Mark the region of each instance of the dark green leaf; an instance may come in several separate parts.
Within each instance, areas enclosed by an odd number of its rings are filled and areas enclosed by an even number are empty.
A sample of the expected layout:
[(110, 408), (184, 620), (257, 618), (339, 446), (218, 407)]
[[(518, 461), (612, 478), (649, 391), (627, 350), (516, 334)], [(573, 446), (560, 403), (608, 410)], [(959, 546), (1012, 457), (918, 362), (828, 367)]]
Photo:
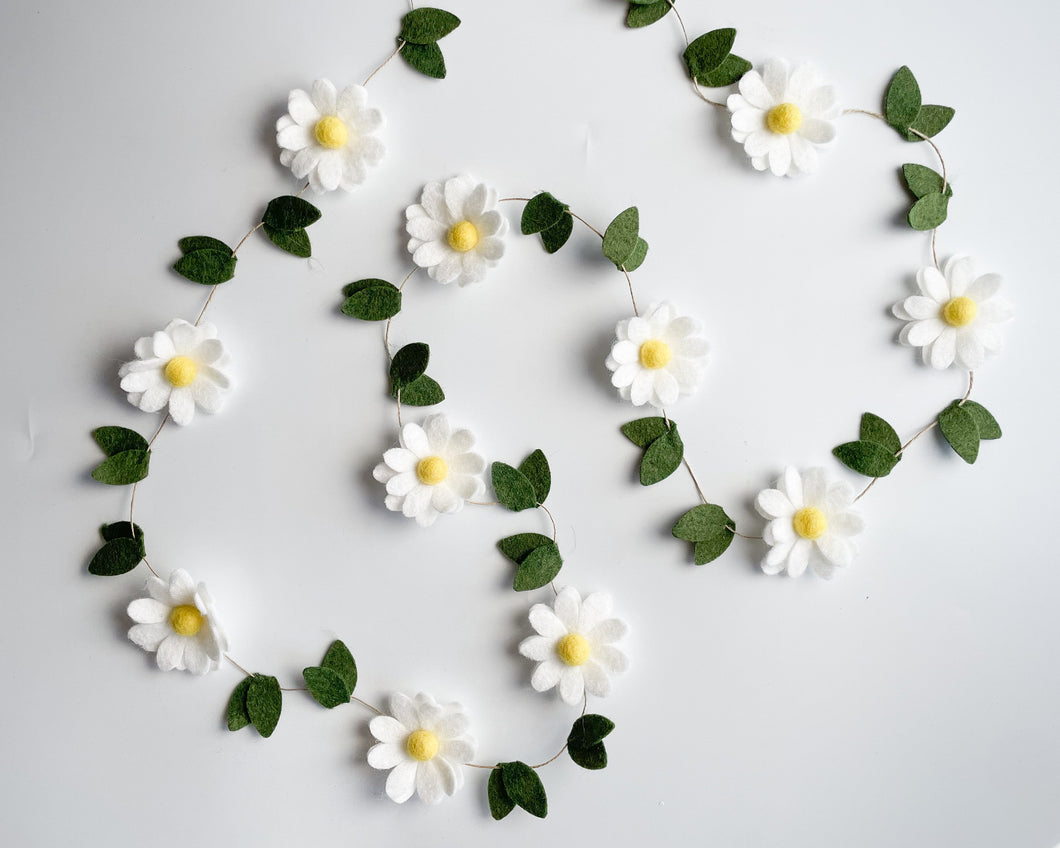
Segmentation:
[(961, 406), (954, 404), (943, 411), (938, 418), (939, 427), (943, 436), (956, 453), (969, 464), (974, 463), (977, 457), (980, 443), (980, 436), (976, 422), (971, 413), (966, 410)]
[(864, 441), (856, 441), (842, 444), (833, 449), (834, 456), (852, 470), (869, 477), (880, 477), (887, 476), (899, 461), (890, 450), (874, 442)]
[(752, 63), (734, 54), (729, 54), (718, 67), (701, 75), (697, 80), (702, 86), (718, 88), (727, 86), (737, 83), (752, 67)]
[(342, 291), (346, 298), (340, 310), (346, 315), (368, 321), (378, 321), (391, 318), (401, 310), (402, 294), (396, 286), (383, 280), (367, 279), (348, 284)]
[(901, 441), (897, 433), (891, 425), (880, 417), (867, 411), (861, 417), (859, 438), (864, 441), (875, 442), (889, 451), (892, 455), (898, 453), (901, 448)]
[(525, 235), (541, 232), (554, 226), (560, 222), (562, 218), (567, 217), (568, 206), (548, 192), (541, 192), (533, 197), (526, 203), (521, 219), (521, 232)]
[(134, 538), (139, 540), (141, 552), (144, 552), (143, 532), (139, 525), (131, 524), (127, 521), (121, 521), (108, 524), (103, 524), (100, 529), (100, 533), (104, 541), (110, 541), (114, 539), (125, 538)]
[(917, 117), (922, 105), (920, 88), (912, 72), (907, 66), (903, 66), (894, 75), (889, 85), (886, 93), (884, 110), (886, 119), (894, 128), (904, 135), (908, 127), (914, 122)]
[(627, 272), (631, 272), (640, 267), (646, 257), (648, 249), (648, 243), (642, 238), (638, 238), (636, 244), (632, 252), (621, 265)]
[(274, 228), (267, 224), (263, 224), (263, 231), (273, 244), (286, 252), (301, 258), (307, 258), (311, 256), (312, 251), (310, 239), (305, 229), (283, 230)]
[(547, 253), (553, 254), (559, 250), (566, 243), (573, 231), (573, 217), (566, 213), (556, 224), (541, 232), (540, 234), (543, 246)]
[(136, 450), (147, 451), (148, 443), (139, 433), (123, 427), (115, 426), (104, 426), (92, 431), (93, 438), (108, 457), (125, 451)]
[(351, 693), (346, 683), (338, 673), (327, 668), (315, 667), (308, 667), (303, 670), (303, 675), (309, 692), (316, 701), (326, 708), (330, 709), (349, 702)]
[(583, 768), (594, 770), (601, 769), (607, 766), (607, 752), (602, 740), (611, 733), (615, 726), (613, 722), (601, 715), (589, 714), (581, 717), (575, 721), (567, 741), (567, 750), (572, 760)]
[(734, 537), (734, 532), (722, 527), (716, 536), (695, 542), (694, 547), (694, 565), (703, 565), (713, 561), (722, 555), (730, 545)]
[(515, 803), (509, 796), (505, 788), (501, 768), (496, 768), (491, 771), (487, 786), (488, 799), (491, 815), (494, 820), (500, 820), (506, 817), (515, 807)]
[(127, 573), (137, 566), (144, 556), (142, 539), (135, 539), (128, 536), (110, 539), (95, 554), (90, 561), (88, 569), (91, 574), (99, 576), (115, 576)]
[(551, 483), (551, 477), (549, 465), (547, 459), (541, 449), (536, 449), (520, 465), (518, 469), (532, 484), (538, 504), (544, 503), (550, 491)]
[(201, 248), (187, 253), (174, 263), (173, 268), (181, 275), (194, 282), (206, 285), (217, 285), (233, 278), (237, 261), (236, 257), (232, 255), (231, 251), (213, 248)]
[(208, 249), (217, 250), (228, 254), (232, 254), (232, 249), (224, 242), (215, 238), (207, 236), (191, 236), (180, 239), (178, 243), (179, 248), (183, 255), (197, 250)]
[(537, 589), (547, 585), (554, 579), (561, 569), (563, 561), (557, 546), (550, 539), (549, 543), (533, 549), (520, 563), (515, 575), (513, 585), (514, 591), (525, 591)]
[(320, 218), (322, 213), (317, 207), (302, 198), (288, 195), (275, 198), (268, 203), (262, 219), (264, 224), (276, 230), (298, 230), (310, 226)]
[[(442, 402), (445, 398), (444, 392), (438, 383), (432, 378), (424, 374), (400, 390), (400, 399), (402, 403), (411, 406), (431, 406)], [(392, 396), (397, 397), (397, 390), (392, 388)]]
[(693, 542), (702, 541), (715, 538), (722, 531), (731, 534), (727, 527), (735, 527), (735, 523), (720, 506), (713, 504), (701, 504), (684, 513), (675, 523), (671, 532), (675, 538)]
[(426, 44), (422, 45), (407, 42), (400, 48), (400, 54), (407, 64), (415, 70), (429, 77), (439, 79), (446, 78), (446, 68), (443, 54), (437, 44)]
[(951, 107), (936, 105), (923, 105), (905, 135), (907, 141), (916, 142), (924, 140), (924, 136), (930, 138), (935, 136), (947, 126), (955, 115), (955, 110)]
[(626, 20), (627, 27), (634, 28), (644, 27), (655, 23), (667, 14), (671, 8), (670, 4), (664, 0), (647, 5), (636, 3), (631, 3)]
[(630, 207), (619, 214), (608, 226), (605, 232), (602, 245), (603, 254), (619, 268), (636, 248), (639, 235), (639, 212), (637, 207)]
[(719, 68), (729, 54), (736, 38), (736, 30), (732, 28), (723, 28), (708, 32), (692, 41), (683, 53), (683, 57), (690, 76), (705, 86), (704, 78), (709, 72)]
[(427, 45), (432, 44), (450, 33), (458, 27), (461, 22), (458, 17), (446, 11), (437, 8), (423, 7), (409, 12), (403, 18), (399, 38), (407, 42), (418, 45)]
[(126, 450), (109, 457), (97, 466), (91, 473), (92, 478), (99, 482), (111, 485), (127, 485), (135, 483), (147, 477), (149, 468), (151, 451), (146, 450)]
[(500, 764), (504, 788), (509, 798), (516, 804), (534, 816), (544, 818), (547, 814), (547, 797), (543, 786), (536, 772), (528, 765), (519, 761)]
[(493, 462), (491, 468), (492, 483), (498, 500), (511, 511), (520, 511), (537, 506), (535, 490), (532, 483), (523, 473), (509, 465), (501, 462)]
[(645, 486), (652, 485), (668, 477), (680, 466), (683, 456), (683, 443), (675, 425), (671, 420), (671, 428), (648, 446), (641, 461), (640, 474), (640, 483)]
[(631, 441), (640, 448), (645, 448), (669, 430), (665, 418), (653, 416), (637, 419), (622, 425), (621, 432)]
[(920, 230), (931, 230), (939, 226), (946, 220), (948, 209), (948, 197), (940, 193), (932, 193), (926, 195), (915, 202), (908, 213), (908, 222), (913, 229)]
[(390, 374), (392, 390), (403, 389), (421, 376), (426, 370), (429, 360), (429, 346), (425, 343), (411, 343), (402, 347), (394, 356), (390, 368)]
[(251, 720), (247, 710), (247, 693), (253, 678), (248, 676), (243, 679), (235, 688), (229, 700), (227, 707), (227, 726), (230, 731), (236, 731), (250, 724)]
[(343, 286), (342, 293), (345, 298), (349, 298), (358, 293), (373, 287), (380, 287), (397, 289), (392, 284), (385, 280), (377, 278), (365, 278), (350, 283)]
[(982, 405), (974, 401), (966, 400), (963, 405), (963, 409), (967, 411), (976, 423), (980, 439), (985, 440), (999, 439), (1003, 435), (999, 424), (991, 413)]
[(551, 538), (539, 533), (521, 533), (498, 540), (498, 547), (505, 556), (517, 564), (521, 564), (532, 551), (545, 545), (554, 545)]
[[(903, 177), (908, 187), (915, 197), (920, 198), (932, 193), (943, 193), (944, 181), (942, 175), (932, 169), (925, 166), (913, 163), (905, 163), (903, 167)], [(952, 184), (945, 182), (945, 197), (951, 197), (953, 193)]]
[(321, 663), (321, 667), (336, 672), (343, 680), (352, 694), (356, 687), (358, 676), (355, 660), (346, 645), (340, 640), (335, 640), (328, 648)]
[(251, 722), (262, 737), (268, 738), (273, 733), (280, 717), (282, 706), (282, 692), (276, 678), (272, 676), (254, 674), (246, 693), (246, 712)]

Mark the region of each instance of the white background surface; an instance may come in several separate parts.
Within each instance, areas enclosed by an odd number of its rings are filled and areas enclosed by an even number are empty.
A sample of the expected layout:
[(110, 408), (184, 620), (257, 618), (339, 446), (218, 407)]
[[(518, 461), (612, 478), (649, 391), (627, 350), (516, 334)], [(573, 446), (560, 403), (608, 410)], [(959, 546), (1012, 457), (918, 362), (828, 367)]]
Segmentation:
[[(255, 222), (265, 201), (298, 186), (278, 164), (272, 128), (292, 87), (359, 81), (390, 51), (404, 4), (387, 3), (7, 3), (0, 14), (5, 319), (2, 448), (7, 537), (2, 633), (0, 833), (8, 845), (366, 844), (375, 845), (597, 844), (1054, 846), (1060, 838), (1060, 702), (1055, 433), (1055, 168), (1056, 4), (1022, 0), (988, 12), (944, 2), (826, 3), (680, 4), (691, 35), (735, 24), (740, 55), (810, 60), (838, 87), (844, 105), (876, 109), (892, 71), (910, 63), (929, 101), (955, 105), (957, 119), (939, 138), (957, 190), (939, 253), (972, 253), (982, 271), (999, 271), (1017, 311), (1004, 353), (977, 374), (975, 396), (998, 415), (1006, 431), (970, 468), (930, 435), (862, 503), (869, 523), (857, 562), (831, 583), (762, 576), (760, 544), (738, 541), (719, 563), (698, 569), (668, 527), (696, 498), (682, 474), (646, 491), (634, 482), (635, 453), (616, 428), (637, 414), (613, 394), (603, 364), (615, 322), (630, 311), (623, 283), (583, 227), (555, 257), (516, 233), (485, 284), (460, 291), (413, 277), (393, 341), (428, 340), (450, 418), (475, 430), (486, 457), (514, 462), (538, 446), (550, 456), (565, 580), (587, 592), (606, 588), (631, 626), (632, 669), (594, 709), (615, 719), (608, 770), (588, 774), (563, 758), (542, 773), (551, 800), (548, 820), (488, 818), (483, 771), (439, 808), (392, 804), (382, 793), (385, 775), (366, 766), (367, 714), (352, 706), (329, 712), (291, 692), (272, 740), (222, 729), (225, 702), (240, 676), (229, 666), (204, 679), (162, 672), (123, 635), (145, 571), (107, 580), (86, 575), (99, 523), (122, 519), (128, 492), (92, 483), (93, 427), (115, 423), (151, 432), (156, 420), (128, 406), (114, 376), (136, 338), (178, 316), (194, 320), (206, 291), (169, 272), (179, 237), (201, 231), (234, 241)], [(512, 196), (550, 189), (598, 227), (635, 203), (652, 252), (634, 280), (642, 303), (665, 296), (704, 320), (714, 356), (704, 387), (673, 410), (708, 496), (757, 533), (751, 500), (788, 463), (845, 473), (828, 454), (871, 408), (909, 435), (965, 389), (962, 375), (918, 367), (888, 311), (929, 257), (929, 240), (901, 223), (908, 201), (896, 173), (904, 160), (935, 164), (926, 145), (908, 145), (876, 120), (847, 116), (817, 176), (792, 182), (753, 172), (720, 115), (694, 97), (683, 76), (676, 19), (628, 32), (617, 0), (450, 0), (464, 24), (443, 42), (450, 78), (431, 82), (395, 61), (370, 83), (370, 98), (386, 112), (388, 157), (357, 194), (323, 197), (311, 263), (285, 256), (255, 236), (211, 308), (240, 380), (222, 415), (164, 431), (136, 507), (155, 567), (187, 569), (212, 588), (240, 662), (293, 685), (336, 636), (350, 644), (360, 666), (359, 696), (380, 704), (395, 689), (463, 701), (471, 715), (482, 761), (545, 759), (559, 748), (577, 711), (529, 689), (530, 664), (515, 653), (533, 597), (510, 592), (510, 567), (492, 546), (503, 534), (546, 529), (544, 516), (474, 507), (425, 531), (386, 510), (369, 470), (396, 436), (378, 327), (339, 316), (340, 286), (361, 276), (404, 277), (402, 211), (426, 182), (466, 170)]]

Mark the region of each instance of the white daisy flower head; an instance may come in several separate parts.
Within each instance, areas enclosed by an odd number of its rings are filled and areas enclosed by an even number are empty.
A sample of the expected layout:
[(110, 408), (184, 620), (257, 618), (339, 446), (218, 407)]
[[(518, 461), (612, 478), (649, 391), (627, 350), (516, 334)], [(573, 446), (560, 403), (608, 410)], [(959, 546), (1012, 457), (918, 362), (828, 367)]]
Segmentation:
[(168, 582), (154, 575), (148, 578), (146, 586), (148, 597), (131, 601), (127, 611), (135, 624), (128, 632), (129, 639), (148, 652), (155, 652), (158, 667), (163, 670), (184, 670), (201, 675), (218, 668), (222, 655), (228, 648), (227, 639), (216, 614), (212, 599), (203, 583), (196, 583), (184, 569), (178, 569), (171, 574)]
[(903, 345), (920, 348), (923, 361), (939, 370), (955, 365), (972, 371), (982, 365), (986, 354), (999, 352), (1003, 344), (999, 325), (1012, 317), (1012, 311), (1008, 302), (997, 294), (1001, 284), (1000, 276), (992, 273), (976, 276), (972, 259), (968, 257), (952, 257), (941, 272), (935, 267), (922, 267), (916, 276), (920, 294), (907, 297), (893, 307), (894, 316), (909, 322), (901, 330), (899, 340)]
[(739, 80), (739, 92), (729, 96), (727, 106), (731, 113), (732, 137), (742, 144), (755, 169), (764, 170), (768, 167), (773, 174), (780, 176), (814, 172), (818, 164), (817, 147), (830, 143), (836, 136), (835, 120), (841, 115), (832, 86), (821, 85), (816, 70), (805, 64), (791, 70), (787, 62), (781, 59), (770, 59), (765, 62), (761, 71), (750, 70)]
[(611, 597), (605, 593), (594, 593), (582, 600), (577, 590), (566, 586), (558, 594), (552, 607), (545, 604), (534, 604), (529, 613), (529, 620), (538, 635), (525, 638), (518, 647), (522, 655), (538, 663), (531, 677), (531, 684), (536, 691), (543, 692), (557, 686), (561, 700), (572, 705), (580, 703), (586, 693), (600, 697), (607, 696), (611, 690), (611, 674), (625, 671), (629, 664), (627, 656), (612, 644), (625, 636), (628, 631), (627, 623), (617, 618), (609, 617), (612, 607)]
[(831, 579), (835, 568), (850, 565), (857, 549), (852, 537), (864, 531), (864, 520), (852, 507), (855, 493), (849, 484), (839, 481), (829, 481), (823, 469), (814, 468), (801, 472), (789, 466), (777, 481), (776, 487), (760, 491), (755, 500), (755, 508), (768, 522), (762, 535), (770, 549), (760, 564), (763, 572), (773, 575), (786, 570), (789, 576), (800, 576), (810, 564), (819, 577)]
[(375, 479), (386, 484), (385, 506), (390, 510), (402, 512), (406, 517), (414, 518), (420, 526), (431, 526), (440, 514), (459, 512), (466, 501), (481, 496), (485, 489), (483, 476), (486, 466), (484, 458), (471, 450), (475, 442), (473, 434), (465, 429), (453, 429), (445, 415), (439, 413), (428, 416), (421, 425), (409, 422), (401, 428), (398, 447), (387, 450), (373, 472)]
[(135, 360), (123, 364), (119, 370), (120, 386), (126, 392), (128, 401), (145, 412), (157, 412), (167, 406), (170, 416), (175, 423), (185, 425), (193, 420), (196, 407), (210, 414), (220, 410), (224, 391), (230, 388), (231, 382), (224, 370), (229, 361), (228, 353), (218, 338), (216, 328), (206, 321), (196, 326), (181, 319), (174, 319), (163, 330), (137, 340), (134, 346)]
[(621, 397), (637, 406), (647, 403), (659, 408), (671, 405), (681, 396), (692, 394), (701, 382), (708, 359), (709, 345), (701, 334), (701, 324), (692, 317), (680, 315), (673, 303), (663, 302), (651, 306), (646, 315), (620, 321), (616, 327), (616, 340), (606, 360), (606, 366), (612, 373), (612, 383), (618, 390)]
[(430, 277), (442, 284), (457, 283), (462, 286), (483, 280), (488, 268), (495, 266), (504, 253), (508, 223), (498, 210), (496, 191), (466, 175), (460, 175), (443, 182), (430, 182), (424, 187), (420, 202), (406, 208), (406, 229), (410, 237), (408, 248), (416, 265), (427, 270)]
[(377, 166), (385, 154), (385, 146), (375, 134), (384, 126), (384, 117), (378, 109), (368, 107), (367, 91), (363, 86), (351, 85), (338, 92), (330, 81), (323, 79), (314, 82), (311, 93), (298, 89), (291, 91), (288, 100), (288, 113), (277, 121), (277, 143), (281, 149), (280, 160), (299, 179), (307, 179), (312, 190), (318, 194), (341, 188), (348, 193), (365, 181), (368, 166)]
[(372, 734), (379, 741), (368, 752), (367, 759), (370, 766), (382, 770), (392, 769), (386, 780), (386, 793), (395, 802), (404, 803), (415, 793), (427, 804), (437, 804), (446, 796), (452, 796), (463, 784), (462, 765), (471, 761), (475, 755), (475, 742), (468, 734), (468, 719), (459, 703), (440, 704), (428, 695), (420, 693), (414, 699), (397, 692), (390, 699), (390, 715), (381, 715), (372, 719), (369, 726)]

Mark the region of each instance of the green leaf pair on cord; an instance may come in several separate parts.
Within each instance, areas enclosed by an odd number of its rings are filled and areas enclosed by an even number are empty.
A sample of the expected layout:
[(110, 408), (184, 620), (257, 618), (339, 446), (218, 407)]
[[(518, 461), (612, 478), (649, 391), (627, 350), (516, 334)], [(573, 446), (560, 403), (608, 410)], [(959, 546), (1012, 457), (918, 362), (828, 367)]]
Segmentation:
[(953, 107), (923, 104), (919, 85), (913, 73), (907, 66), (903, 66), (894, 75), (885, 94), (884, 113), (886, 120), (906, 141), (917, 142), (935, 136), (949, 124), (955, 113)]
[(690, 77), (697, 83), (706, 87), (722, 87), (734, 84), (753, 67), (750, 62), (730, 52), (736, 38), (736, 30), (732, 28), (723, 28), (706, 33), (692, 41), (683, 53), (683, 58)]
[(901, 459), (901, 441), (894, 428), (882, 418), (866, 411), (861, 418), (859, 440), (842, 444), (833, 449), (833, 455), (845, 465), (858, 473), (875, 478), (887, 476)]
[(902, 167), (903, 178), (908, 188), (916, 198), (907, 216), (908, 223), (915, 230), (931, 230), (937, 228), (946, 220), (948, 212), (948, 203), (953, 194), (952, 185), (940, 174), (928, 167), (913, 163), (907, 163)]
[(446, 76), (446, 68), (443, 54), (436, 42), (457, 28), (461, 22), (457, 16), (441, 9), (425, 7), (408, 12), (402, 19), (402, 26), (398, 37), (401, 56), (411, 68), (431, 78), (441, 79)]
[(701, 504), (684, 513), (673, 526), (671, 533), (675, 538), (694, 543), (694, 564), (703, 565), (713, 561), (722, 555), (729, 547), (735, 535), (735, 523), (720, 506), (713, 504)]
[(282, 709), (282, 692), (277, 678), (256, 673), (244, 678), (235, 688), (229, 700), (227, 708), (227, 728), (234, 732), (251, 724), (264, 739), (270, 737), (276, 728)]
[(604, 256), (614, 263), (619, 270), (630, 272), (638, 268), (644, 261), (649, 245), (644, 239), (639, 237), (639, 212), (637, 207), (630, 207), (622, 212), (608, 225), (603, 237), (602, 249)]
[(281, 196), (270, 201), (262, 218), (262, 227), (265, 234), (274, 245), (297, 257), (308, 258), (312, 252), (310, 240), (305, 228), (316, 222), (321, 216), (320, 210), (312, 204), (296, 196)]
[(237, 261), (232, 248), (222, 241), (209, 236), (189, 236), (179, 240), (178, 245), (183, 254), (172, 267), (181, 275), (194, 282), (205, 285), (217, 285), (233, 278)]
[(629, 422), (621, 427), (621, 431), (632, 443), (645, 450), (641, 459), (639, 476), (641, 484), (645, 486), (652, 485), (666, 479), (679, 468), (683, 459), (684, 446), (675, 422), (661, 417), (646, 417)]
[(429, 360), (429, 345), (417, 342), (403, 346), (393, 357), (390, 369), (391, 395), (402, 403), (413, 406), (430, 406), (441, 402), (446, 397), (439, 384), (425, 373)]
[(672, 8), (671, 3), (666, 0), (630, 0), (626, 21), (627, 27), (634, 28), (646, 27), (662, 19)]
[(116, 576), (127, 573), (137, 566), (146, 555), (143, 530), (138, 526), (125, 521), (101, 525), (100, 532), (105, 544), (93, 555), (88, 567), (89, 573), (99, 576)]
[(402, 294), (398, 288), (385, 280), (374, 278), (367, 278), (350, 283), (341, 290), (345, 299), (340, 309), (345, 315), (367, 321), (378, 321), (390, 319), (400, 312), (402, 303)]
[(521, 218), (521, 232), (525, 235), (539, 233), (545, 250), (551, 254), (556, 252), (568, 241), (573, 229), (573, 217), (570, 213), (569, 206), (556, 198), (550, 192), (541, 192), (527, 202)]
[(1000, 426), (994, 417), (986, 408), (974, 401), (966, 400), (955, 400), (946, 409), (941, 412), (937, 420), (942, 435), (953, 450), (970, 465), (977, 459), (981, 441), (999, 439), (1002, 434)]
[(126, 428), (115, 426), (106, 426), (95, 429), (92, 434), (94, 439), (103, 451), (107, 458), (91, 472), (92, 478), (102, 483), (110, 485), (127, 485), (136, 483), (148, 476), (151, 453), (146, 440), (139, 433)]
[(308, 689), (313, 698), (324, 707), (331, 709), (342, 704), (349, 703), (356, 685), (358, 677), (355, 660), (346, 645), (340, 640), (335, 640), (328, 648), (319, 666), (303, 668), (303, 675)]

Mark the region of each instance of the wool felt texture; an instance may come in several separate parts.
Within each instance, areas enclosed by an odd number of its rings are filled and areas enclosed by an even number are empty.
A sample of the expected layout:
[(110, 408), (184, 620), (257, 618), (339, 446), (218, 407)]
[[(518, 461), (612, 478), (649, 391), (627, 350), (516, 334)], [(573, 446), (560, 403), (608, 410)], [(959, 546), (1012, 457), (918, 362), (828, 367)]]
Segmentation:
[(111, 485), (130, 485), (144, 479), (148, 476), (151, 452), (147, 450), (126, 450), (110, 456), (97, 466), (91, 473), (92, 478), (99, 482)]
[(869, 412), (864, 412), (861, 418), (859, 435), (861, 440), (877, 443), (896, 455), (901, 448), (901, 441), (894, 427), (881, 417)]
[(438, 45), (433, 43), (425, 44), (417, 44), (407, 41), (400, 49), (401, 56), (411, 68), (426, 76), (437, 79), (445, 79), (447, 71), (443, 54)]
[(300, 197), (285, 195), (273, 199), (268, 203), (262, 218), (263, 223), (275, 230), (290, 231), (304, 229), (319, 220), (322, 214), (318, 208)]
[(634, 206), (623, 211), (609, 224), (605, 231), (602, 246), (602, 251), (605, 257), (612, 261), (618, 268), (622, 268), (627, 259), (631, 258), (638, 249), (639, 227), (639, 210)]
[(559, 573), (563, 565), (563, 561), (558, 548), (550, 539), (547, 543), (532, 549), (519, 564), (513, 580), (513, 590), (518, 591), (528, 591), (541, 588), (549, 584)]
[(903, 66), (894, 75), (885, 94), (884, 111), (886, 119), (907, 141), (914, 142), (923, 141), (922, 136), (932, 137), (942, 131), (954, 117), (955, 111), (950, 107), (935, 105), (923, 105), (921, 92), (918, 82), (908, 66)]
[(499, 765), (491, 771), (487, 784), (487, 797), (491, 815), (494, 820), (501, 820), (513, 811), (516, 805), (507, 792), (504, 786), (502, 770)]
[(907, 220), (911, 228), (922, 231), (935, 229), (947, 219), (949, 196), (937, 192), (925, 195), (916, 201), (911, 208), (907, 216)]
[(439, 384), (427, 374), (423, 374), (400, 390), (392, 386), (391, 395), (396, 398), (400, 395), (401, 403), (411, 406), (431, 406), (442, 402), (445, 398), (444, 392)]
[(875, 442), (860, 440), (842, 444), (833, 448), (833, 455), (849, 468), (863, 475), (875, 478), (887, 476), (901, 459), (887, 448)]
[(491, 466), (491, 480), (498, 500), (510, 510), (516, 512), (537, 507), (536, 491), (532, 482), (523, 472), (503, 462), (494, 462)]
[(146, 451), (148, 447), (147, 440), (137, 432), (130, 429), (118, 426), (103, 426), (94, 430), (92, 434), (93, 438), (108, 457), (127, 451), (134, 450)]
[(250, 724), (251, 720), (246, 708), (247, 693), (254, 677), (249, 676), (242, 679), (234, 689), (227, 705), (226, 720), (229, 731), (235, 732)]
[[(902, 172), (905, 183), (914, 196), (918, 199), (930, 194), (943, 193), (948, 197), (952, 197), (953, 193), (952, 183), (943, 179), (942, 175), (930, 168), (916, 163), (907, 163), (902, 166)], [(945, 191), (942, 190), (945, 183)]]
[(267, 738), (272, 735), (278, 723), (282, 709), (282, 693), (278, 680), (272, 676), (254, 674), (246, 691), (246, 712), (251, 723), (262, 737)]
[(405, 388), (423, 375), (429, 362), (429, 346), (425, 343), (414, 342), (404, 346), (394, 355), (389, 371), (392, 388), (396, 390)]
[(974, 463), (978, 456), (980, 441), (979, 429), (975, 419), (972, 414), (961, 406), (959, 401), (955, 401), (938, 415), (939, 428), (943, 436), (952, 449), (966, 462), (970, 464)]
[[(1001, 438), (1002, 434), (1001, 428), (995, 417), (980, 403), (970, 400), (964, 400), (962, 408), (971, 415), (977, 426), (979, 437), (983, 440), (992, 440)], [(960, 401), (954, 401), (955, 405)]]
[(525, 235), (529, 235), (542, 232), (558, 224), (569, 213), (569, 206), (556, 198), (550, 192), (541, 192), (527, 202), (522, 213), (520, 224), (521, 232)]
[(353, 282), (345, 286), (342, 291), (345, 298), (340, 310), (346, 315), (368, 321), (377, 321), (389, 319), (400, 312), (402, 303), (402, 294), (396, 286), (384, 280), (373, 278), (369, 278)]
[(646, 486), (652, 485), (666, 479), (680, 467), (683, 457), (683, 442), (678, 432), (676, 423), (671, 420), (669, 429), (648, 445), (641, 460), (639, 477), (641, 485)]
[(671, 9), (670, 4), (664, 0), (649, 3), (636, 0), (631, 0), (626, 19), (626, 26), (630, 28), (639, 28), (648, 26), (662, 19)]
[(215, 285), (228, 281), (234, 277), (237, 259), (223, 242), (204, 236), (182, 238), (178, 244), (184, 252), (183, 256), (174, 263), (173, 268), (180, 274), (191, 281), (205, 285)]
[(752, 63), (736, 54), (728, 54), (719, 66), (696, 77), (697, 82), (706, 87), (725, 87), (737, 83), (752, 67)]
[(540, 233), (542, 244), (547, 253), (553, 254), (563, 247), (573, 232), (573, 217), (569, 214), (565, 214), (557, 223)]
[(212, 249), (231, 254), (233, 249), (222, 241), (213, 237), (205, 236), (191, 236), (182, 238), (178, 242), (178, 246), (182, 254), (186, 254), (201, 249)]
[(93, 555), (88, 567), (89, 573), (99, 576), (117, 576), (128, 572), (135, 568), (146, 554), (143, 530), (137, 525), (131, 525), (126, 521), (101, 525), (100, 532), (105, 544)]
[(638, 237), (633, 249), (623, 262), (622, 267), (628, 272), (634, 271), (642, 265), (646, 257), (649, 247), (647, 242), (642, 238)]
[(593, 770), (604, 769), (607, 764), (607, 754), (603, 741), (615, 728), (614, 722), (601, 715), (588, 714), (576, 719), (567, 740), (567, 751), (573, 761), (583, 768)]
[(510, 560), (518, 565), (523, 562), (532, 551), (542, 546), (555, 544), (551, 538), (542, 534), (533, 532), (526, 532), (503, 538), (497, 543), (500, 550)]
[(451, 13), (437, 8), (423, 7), (408, 12), (402, 19), (402, 24), (398, 39), (420, 45), (431, 44), (446, 36), (458, 27), (461, 22), (459, 18)]
[(308, 691), (315, 700), (326, 708), (331, 709), (342, 704), (349, 703), (351, 694), (344, 680), (334, 671), (320, 667), (308, 667), (303, 670), (303, 675)]
[(518, 470), (531, 482), (538, 504), (543, 504), (547, 498), (551, 487), (551, 474), (548, 461), (544, 453), (540, 449), (536, 449), (519, 465)]
[(734, 537), (736, 524), (719, 505), (711, 504), (701, 504), (684, 513), (673, 526), (671, 532), (673, 537), (694, 543), (694, 565), (704, 565), (720, 557), (729, 547)]
[[(488, 796), (493, 817), (498, 820), (505, 817), (517, 805), (537, 818), (546, 818), (548, 809), (546, 792), (538, 775), (529, 765), (520, 761), (499, 763), (497, 769), (493, 770), (488, 786)], [(496, 774), (500, 775), (499, 780), (493, 780)]]
[(267, 223), (263, 223), (262, 230), (269, 240), (280, 249), (297, 257), (304, 258), (310, 257), (312, 253), (311, 242), (307, 232), (303, 229), (292, 229), (288, 230), (275, 228)]
[(633, 420), (621, 426), (621, 431), (629, 440), (642, 449), (646, 448), (653, 442), (669, 430), (666, 420), (660, 416), (653, 416)]
[(723, 28), (708, 32), (694, 39), (688, 46), (682, 56), (690, 77), (704, 85), (708, 84), (705, 78), (708, 73), (720, 67), (730, 53), (736, 37), (736, 30), (732, 28)]

